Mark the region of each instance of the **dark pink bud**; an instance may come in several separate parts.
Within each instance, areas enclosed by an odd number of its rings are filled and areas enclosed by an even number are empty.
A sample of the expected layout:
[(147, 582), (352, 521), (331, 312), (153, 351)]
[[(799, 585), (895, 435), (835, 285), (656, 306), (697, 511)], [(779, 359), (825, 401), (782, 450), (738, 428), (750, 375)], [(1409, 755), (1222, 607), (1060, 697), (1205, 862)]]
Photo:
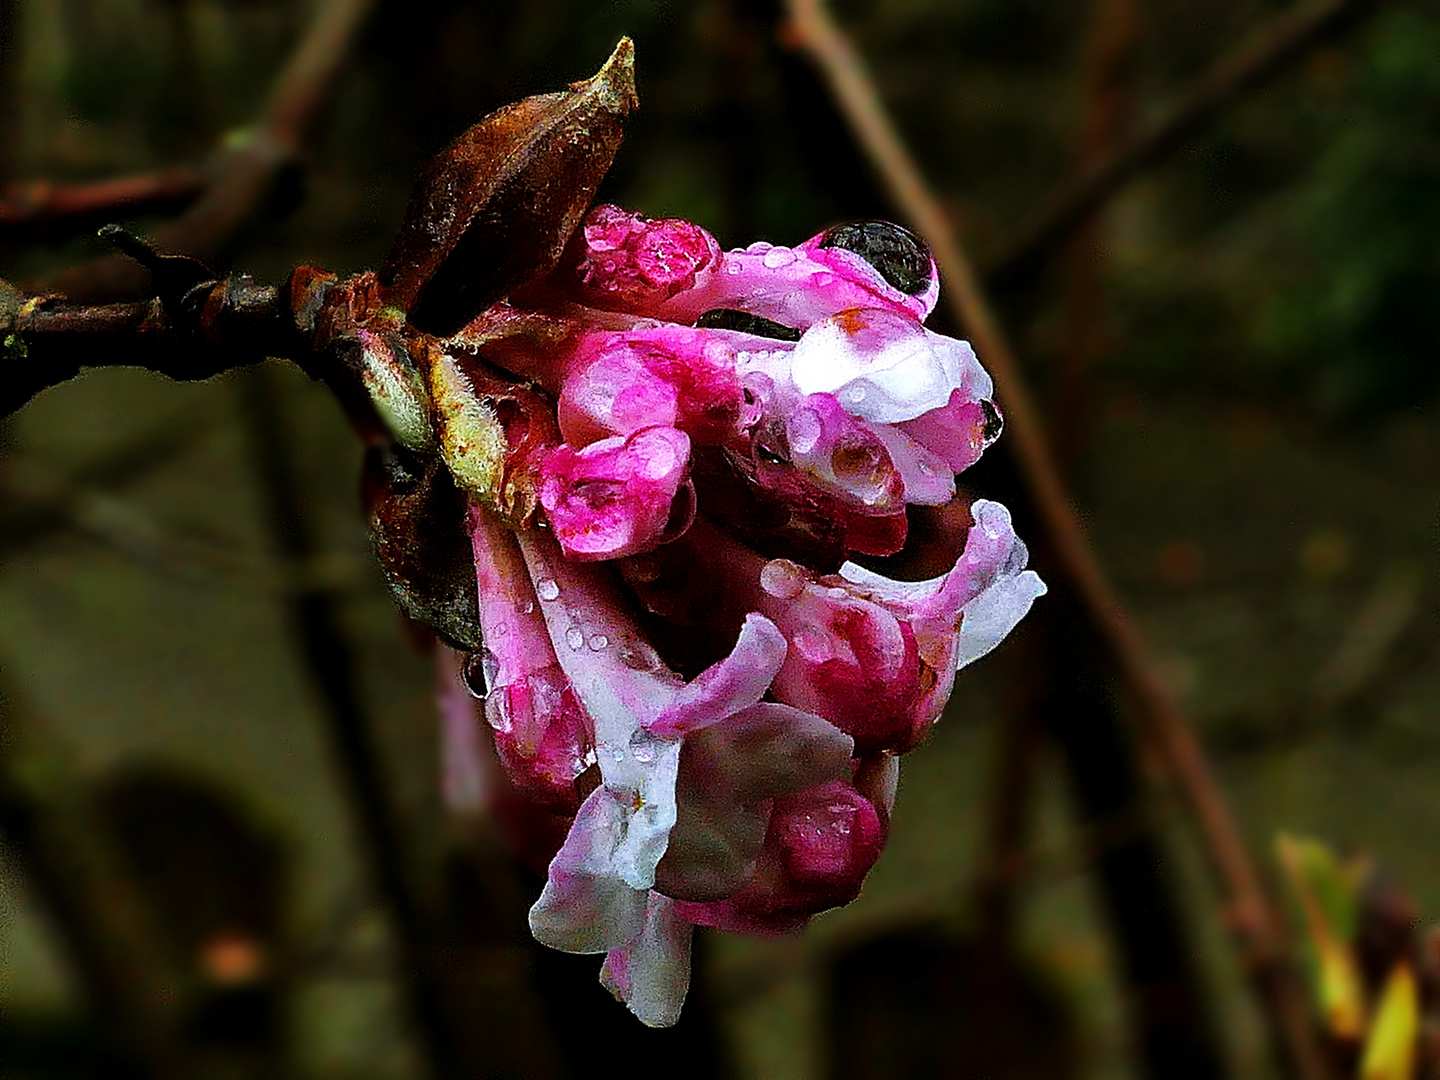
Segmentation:
[(697, 225), (678, 219), (649, 220), (607, 204), (592, 210), (583, 227), (585, 249), (577, 267), (583, 301), (598, 308), (652, 316), (668, 298), (695, 285), (697, 275), (712, 266), (720, 256), (720, 248), (711, 235)]
[(724, 900), (706, 903), (676, 902), (677, 913), (694, 924), (750, 934), (771, 935), (798, 931), (812, 915), (853, 901), (884, 847), (887, 830), (878, 808), (848, 781), (836, 780), (795, 795), (776, 798), (756, 872), (745, 886)]
[(513, 783), (537, 802), (561, 812), (574, 813), (581, 802), (574, 781), (594, 760), (594, 727), (559, 664), (514, 534), (475, 508), (468, 516), (485, 647), (478, 655), (481, 686), (471, 676), (472, 690), (485, 696), (485, 716), (493, 730), (496, 750)]
[(741, 409), (741, 392), (732, 351), (724, 341), (696, 328), (666, 325), (623, 331), (592, 331), (579, 335), (565, 358), (564, 384), (560, 394), (560, 425), (567, 441), (576, 446), (613, 434), (626, 435), (642, 427), (660, 425), (679, 428), (699, 443), (714, 444), (735, 436)]
[[(582, 561), (614, 558), (649, 550), (687, 528), (693, 511), (693, 497), (688, 490), (681, 496), (688, 468), (690, 441), (684, 433), (668, 426), (641, 429), (625, 438), (616, 437), (593, 443), (578, 451), (565, 444), (551, 452), (543, 467), (540, 500), (565, 556)], [(687, 501), (677, 512), (677, 497)]]

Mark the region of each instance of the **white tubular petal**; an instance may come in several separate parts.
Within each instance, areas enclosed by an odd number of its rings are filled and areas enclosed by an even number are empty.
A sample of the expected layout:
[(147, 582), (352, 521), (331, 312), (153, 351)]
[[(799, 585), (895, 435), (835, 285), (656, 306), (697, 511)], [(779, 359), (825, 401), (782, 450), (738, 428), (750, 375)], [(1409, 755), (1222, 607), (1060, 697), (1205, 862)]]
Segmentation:
[(613, 863), (614, 872), (633, 889), (649, 889), (654, 883), (656, 866), (666, 851), (671, 830), (676, 820), (676, 788), (681, 748), (680, 741), (636, 739), (627, 753), (640, 756), (639, 764), (645, 770), (636, 776), (637, 783), (633, 792), (620, 793), (617, 797), (633, 799), (633, 805), (620, 808), (623, 815), (623, 835), (614, 850)]
[(644, 917), (646, 893), (629, 886), (617, 871), (614, 852), (623, 839), (626, 810), (605, 787), (597, 788), (581, 806), (564, 844), (550, 864), (546, 886), (529, 912), (529, 924), (536, 941), (561, 951), (576, 953), (600, 953), (619, 947), (639, 933)]
[(866, 593), (883, 602), (906, 605), (917, 604), (932, 597), (939, 592), (946, 582), (948, 574), (920, 581), (911, 582), (892, 579), (853, 562), (846, 561), (840, 568), (839, 575), (846, 580), (858, 586)]
[(1027, 570), (1015, 576), (1001, 578), (964, 607), (957, 652), (957, 671), (995, 648), (1030, 610), (1034, 600), (1047, 592), (1047, 587), (1034, 571)]
[(649, 1027), (669, 1027), (677, 1022), (689, 985), (693, 926), (675, 913), (673, 900), (652, 892), (641, 932), (635, 939), (608, 955), (600, 976), (601, 983), (626, 1005), (637, 1018)]

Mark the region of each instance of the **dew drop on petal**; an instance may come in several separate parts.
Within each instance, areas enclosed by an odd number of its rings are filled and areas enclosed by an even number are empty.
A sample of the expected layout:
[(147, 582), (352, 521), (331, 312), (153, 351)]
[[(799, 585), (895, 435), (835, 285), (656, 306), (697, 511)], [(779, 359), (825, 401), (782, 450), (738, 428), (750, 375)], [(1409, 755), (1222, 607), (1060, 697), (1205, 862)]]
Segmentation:
[(792, 251), (782, 248), (773, 248), (764, 254), (762, 260), (763, 265), (769, 269), (778, 269), (793, 263), (797, 257)]
[(585, 638), (583, 632), (579, 629), (575, 627), (571, 627), (566, 632), (565, 638), (567, 643), (571, 649), (578, 650), (584, 646), (585, 642)]
[(596, 651), (602, 651), (608, 646), (609, 642), (608, 638), (602, 634), (591, 635), (588, 643), (591, 650)]
[(560, 595), (560, 589), (558, 584), (555, 580), (548, 578), (540, 580), (536, 586), (536, 591), (541, 599), (547, 601), (553, 601), (558, 599)]
[(787, 560), (770, 560), (760, 571), (760, 583), (765, 592), (778, 599), (786, 600), (795, 598), (805, 589), (806, 577), (797, 565)]
[(485, 700), (494, 684), (498, 671), (498, 660), (489, 649), (483, 648), (477, 652), (470, 653), (465, 659), (462, 669), (462, 679), (467, 689), (475, 699)]

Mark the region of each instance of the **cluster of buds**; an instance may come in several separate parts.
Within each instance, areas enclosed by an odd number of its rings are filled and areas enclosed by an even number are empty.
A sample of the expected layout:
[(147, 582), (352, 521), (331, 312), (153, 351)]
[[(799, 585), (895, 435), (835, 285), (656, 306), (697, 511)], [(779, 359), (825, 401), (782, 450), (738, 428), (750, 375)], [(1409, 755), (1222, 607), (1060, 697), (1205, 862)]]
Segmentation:
[(921, 740), (943, 710), (958, 669), (995, 647), (1044, 591), (1002, 505), (971, 504), (963, 549), (950, 572), (926, 581), (893, 581), (851, 560), (899, 552), (906, 540), (908, 506), (951, 503), (955, 473), (972, 464), (1001, 431), (991, 382), (968, 345), (925, 328), (940, 286), (928, 248), (906, 229), (878, 221), (838, 226), (794, 248), (761, 243), (726, 253), (702, 227), (590, 204), (634, 100), (628, 41), (596, 77), (564, 93), (528, 99), (484, 120), (432, 165), (386, 267), (329, 289), (315, 320), (354, 376), (375, 438), (367, 480), (377, 549), (402, 606), (470, 655), (468, 670), (503, 766), (520, 792), (570, 821), (529, 921), (536, 939), (561, 950), (605, 955), (600, 979), (647, 1025), (673, 1024), (687, 989), (693, 926), (766, 934), (793, 932), (815, 913), (853, 900), (886, 841), (898, 777), (898, 757)]

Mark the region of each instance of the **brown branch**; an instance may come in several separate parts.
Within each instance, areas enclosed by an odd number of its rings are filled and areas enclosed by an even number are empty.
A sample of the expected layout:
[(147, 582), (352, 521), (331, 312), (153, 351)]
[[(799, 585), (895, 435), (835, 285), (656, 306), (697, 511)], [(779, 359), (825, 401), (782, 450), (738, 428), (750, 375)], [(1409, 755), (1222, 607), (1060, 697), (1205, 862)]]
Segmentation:
[(241, 278), (212, 284), (194, 319), (182, 318), (160, 298), (124, 303), (89, 305), (54, 296), (25, 299), (0, 280), (0, 418), (16, 410), (39, 391), (71, 379), (84, 367), (138, 366), (181, 380), (201, 379), (272, 356), (291, 358), (306, 367), (309, 348), (304, 334), (291, 315), (281, 291)]
[(1230, 924), (1242, 947), (1248, 973), (1283, 1041), (1282, 1050), (1296, 1074), (1309, 1079), (1325, 1076), (1305, 1001), (1288, 968), (1279, 927), (1238, 828), (1183, 713), (1148, 658), (1146, 648), (1090, 546), (1051, 455), (1037, 409), (1006, 335), (953, 228), (889, 117), (859, 56), (829, 16), (822, 0), (789, 0), (790, 35), (807, 51), (822, 72), (847, 122), (878, 170), (902, 214), (931, 245), (946, 281), (952, 308), (992, 372), (1006, 410), (1009, 445), (1059, 565), (1081, 599), (1140, 708), (1144, 731), (1181, 793), (1214, 872), (1228, 896)]
[[(273, 85), (267, 101), (246, 135), (224, 153), (213, 181), (202, 196), (186, 213), (154, 234), (158, 247), (211, 259), (220, 258), (272, 189), (278, 175), (298, 157), (306, 134), (364, 22), (375, 6), (375, 0), (319, 0), (311, 24)], [(147, 272), (131, 261), (118, 256), (105, 256), (64, 270), (31, 292), (59, 292), (78, 300), (99, 301), (130, 298), (144, 293)]]
[(1053, 248), (1138, 174), (1180, 147), (1240, 95), (1270, 79), (1319, 44), (1377, 6), (1374, 0), (1305, 0), (1261, 28), (1234, 51), (1222, 56), (1179, 95), (1170, 111), (1139, 127), (1132, 135), (1080, 169), (1040, 200), (1038, 210), (1019, 230), (1014, 240), (985, 268), (985, 278), (993, 284), (1012, 283), (1034, 271)]
[(40, 180), (9, 184), (0, 193), (0, 236), (11, 239), (37, 235), (52, 235), (62, 230), (73, 232), (97, 223), (135, 214), (171, 211), (192, 203), (205, 189), (209, 177), (202, 169), (183, 167), (89, 183), (66, 184)]

